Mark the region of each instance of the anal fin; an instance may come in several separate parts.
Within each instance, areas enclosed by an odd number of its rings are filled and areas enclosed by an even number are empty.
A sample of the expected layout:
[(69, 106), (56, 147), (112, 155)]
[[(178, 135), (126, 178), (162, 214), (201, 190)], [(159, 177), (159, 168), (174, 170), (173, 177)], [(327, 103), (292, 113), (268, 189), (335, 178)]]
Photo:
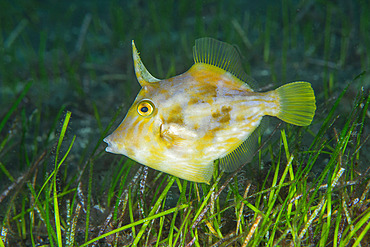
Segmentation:
[(260, 124), (250, 135), (245, 141), (234, 150), (225, 156), (220, 158), (219, 161), (220, 168), (226, 172), (233, 172), (243, 164), (250, 162), (253, 158), (253, 156), (258, 146), (258, 139), (263, 133), (267, 125), (268, 120), (264, 116), (261, 120)]

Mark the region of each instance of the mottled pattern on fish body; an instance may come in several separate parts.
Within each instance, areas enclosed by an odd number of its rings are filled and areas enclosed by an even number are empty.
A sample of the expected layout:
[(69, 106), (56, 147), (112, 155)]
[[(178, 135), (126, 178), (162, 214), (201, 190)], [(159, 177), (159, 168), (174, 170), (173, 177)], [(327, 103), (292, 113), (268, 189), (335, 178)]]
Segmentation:
[[(291, 86), (273, 91), (262, 93), (254, 92), (249, 85), (242, 81), (248, 78), (241, 69), (237, 54), (233, 47), (224, 43), (209, 38), (205, 38), (197, 41), (194, 51), (195, 64), (186, 72), (180, 75), (169, 79), (159, 80), (151, 76), (142, 64), (135, 46), (133, 45), (135, 67), (137, 76), (142, 88), (121, 124), (114, 132), (103, 141), (108, 142), (107, 152), (123, 154), (149, 167), (192, 181), (209, 183), (213, 172), (213, 161), (220, 159), (221, 168), (227, 171), (231, 171), (250, 158), (251, 144), (247, 140), (260, 124), (262, 117), (266, 115), (277, 116), (285, 121), (300, 125), (306, 125), (311, 122), (315, 109), (314, 95), (309, 83), (301, 82), (286, 84)], [(284, 113), (283, 105), (292, 103), (289, 97), (293, 97), (294, 101), (288, 112)], [(292, 89), (304, 98), (290, 95)]]

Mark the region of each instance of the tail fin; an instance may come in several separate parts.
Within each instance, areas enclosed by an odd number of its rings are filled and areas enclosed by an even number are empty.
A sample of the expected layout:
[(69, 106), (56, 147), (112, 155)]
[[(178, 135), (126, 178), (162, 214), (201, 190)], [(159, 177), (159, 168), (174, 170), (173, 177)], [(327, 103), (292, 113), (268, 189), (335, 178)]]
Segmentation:
[(280, 87), (276, 91), (279, 97), (280, 101), (280, 110), (277, 117), (286, 122), (292, 124), (300, 126), (305, 126), (309, 125), (312, 121), (315, 114), (315, 109), (316, 109), (314, 92), (312, 88), (310, 83), (306, 82), (293, 82)]

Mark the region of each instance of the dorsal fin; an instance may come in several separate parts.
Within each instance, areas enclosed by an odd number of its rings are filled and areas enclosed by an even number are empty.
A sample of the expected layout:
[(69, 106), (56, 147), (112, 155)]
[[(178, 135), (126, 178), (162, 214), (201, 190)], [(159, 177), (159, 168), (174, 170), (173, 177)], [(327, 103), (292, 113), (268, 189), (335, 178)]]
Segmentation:
[(258, 139), (263, 133), (266, 127), (268, 120), (267, 118), (263, 117), (259, 125), (244, 142), (240, 145), (234, 150), (225, 156), (219, 159), (219, 164), (220, 168), (226, 172), (233, 172), (243, 164), (251, 161), (256, 150), (258, 146)]
[(207, 37), (205, 38), (201, 38), (196, 40), (193, 49), (193, 57), (195, 63), (203, 63), (215, 66), (224, 70), (230, 73), (242, 81), (247, 83), (251, 87), (250, 83), (254, 85), (254, 80), (249, 76), (245, 72), (242, 67), (239, 54), (235, 48), (231, 45), (217, 40), (212, 38)]
[(133, 39), (132, 41), (133, 57), (135, 70), (136, 76), (141, 86), (143, 86), (149, 83), (154, 83), (160, 81), (160, 80), (151, 75), (147, 69), (146, 69), (141, 60), (138, 50), (137, 50)]

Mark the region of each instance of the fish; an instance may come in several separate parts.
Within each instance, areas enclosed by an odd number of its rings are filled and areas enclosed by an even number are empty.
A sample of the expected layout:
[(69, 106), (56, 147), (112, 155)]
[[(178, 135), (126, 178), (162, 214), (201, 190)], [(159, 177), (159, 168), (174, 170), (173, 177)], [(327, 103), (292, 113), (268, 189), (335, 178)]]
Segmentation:
[(230, 44), (211, 38), (201, 38), (196, 40), (193, 49), (194, 64), (186, 72), (168, 79), (158, 79), (151, 75), (142, 62), (134, 41), (132, 43), (134, 66), (136, 76), (141, 88), (134, 101), (123, 120), (114, 132), (103, 140), (108, 144), (105, 150), (111, 153), (124, 155), (144, 165), (154, 169), (189, 181), (210, 184), (215, 167), (226, 172), (231, 172), (237, 169), (240, 165), (250, 161), (256, 146), (256, 140), (261, 134), (261, 124), (266, 115), (276, 117), (290, 124), (301, 126), (306, 126), (310, 125), (315, 114), (316, 105), (314, 92), (309, 82), (299, 81), (286, 84), (274, 90), (266, 92), (256, 92), (252, 88), (253, 79), (244, 72), (238, 51)]

